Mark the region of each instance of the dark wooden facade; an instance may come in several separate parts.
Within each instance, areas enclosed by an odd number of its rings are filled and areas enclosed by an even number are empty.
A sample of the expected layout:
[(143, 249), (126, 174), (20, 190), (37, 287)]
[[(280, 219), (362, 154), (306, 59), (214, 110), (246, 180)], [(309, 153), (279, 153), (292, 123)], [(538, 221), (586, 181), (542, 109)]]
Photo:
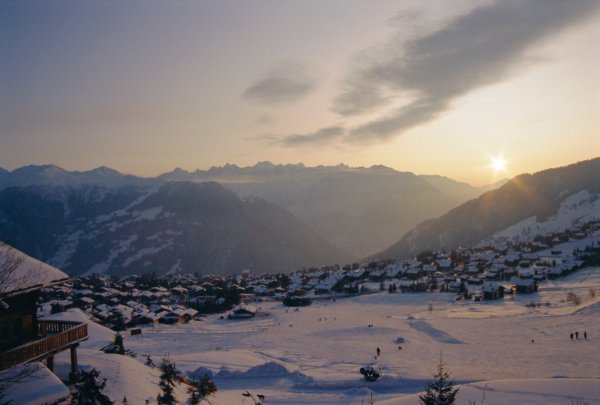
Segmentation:
[(37, 299), (39, 295), (39, 291), (33, 291), (5, 298), (2, 300), (9, 306), (0, 310), (0, 350), (4, 351), (17, 346), (34, 339), (38, 336), (37, 321)]
[(77, 355), (75, 351), (79, 342), (86, 340), (88, 336), (86, 323), (63, 321), (46, 321), (42, 320), (37, 323), (39, 335), (36, 338), (11, 349), (0, 352), (0, 371), (24, 363), (46, 359), (48, 363), (48, 367), (52, 370), (52, 359), (55, 354), (71, 348), (72, 372), (77, 371), (76, 359), (74, 364), (73, 357)]
[(76, 348), (80, 342), (88, 339), (87, 324), (82, 322), (43, 320), (37, 320), (37, 302), (40, 286), (28, 290), (9, 293), (2, 297), (2, 306), (0, 306), (0, 370), (2, 370), (29, 362), (45, 360), (49, 369), (53, 370), (53, 358), (56, 353), (69, 349), (71, 353), (71, 370), (74, 374), (77, 370), (77, 357)]

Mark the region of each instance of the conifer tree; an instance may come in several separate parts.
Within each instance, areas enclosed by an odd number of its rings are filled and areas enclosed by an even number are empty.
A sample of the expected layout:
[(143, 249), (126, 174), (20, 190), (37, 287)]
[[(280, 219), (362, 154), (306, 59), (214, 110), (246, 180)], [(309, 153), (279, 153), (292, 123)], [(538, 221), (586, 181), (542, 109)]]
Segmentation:
[(190, 387), (188, 389), (188, 394), (190, 394), (190, 401), (192, 405), (196, 405), (200, 403), (205, 399), (212, 394), (217, 391), (217, 388), (213, 381), (206, 375), (198, 381), (194, 381), (190, 383)]
[(419, 397), (421, 405), (450, 405), (454, 404), (456, 395), (460, 389), (454, 387), (454, 382), (450, 377), (449, 371), (446, 368), (440, 355), (440, 361), (438, 365), (437, 371), (434, 375), (434, 379), (428, 382), (427, 385), (425, 394)]
[(163, 393), (157, 395), (157, 400), (158, 404), (171, 405), (177, 402), (175, 398), (173, 393), (174, 389), (173, 388), (175, 384), (175, 379), (178, 373), (176, 369), (175, 363), (168, 358), (163, 358), (163, 359), (159, 367), (161, 373), (159, 385)]
[(106, 387), (106, 378), (99, 382), (97, 380), (99, 373), (96, 369), (92, 368), (92, 370), (88, 372), (82, 371), (79, 372), (79, 382), (75, 384), (78, 392), (74, 398), (74, 403), (77, 404), (93, 405), (97, 404), (102, 405), (112, 405), (113, 403), (108, 396), (100, 392)]

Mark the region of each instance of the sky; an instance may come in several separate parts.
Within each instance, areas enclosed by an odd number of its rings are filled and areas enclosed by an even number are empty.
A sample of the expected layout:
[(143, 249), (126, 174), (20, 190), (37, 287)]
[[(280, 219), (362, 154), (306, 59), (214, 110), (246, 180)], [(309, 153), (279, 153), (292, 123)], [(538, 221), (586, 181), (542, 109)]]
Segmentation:
[(532, 172), (600, 156), (600, 50), (600, 0), (407, 1), (319, 0), (159, 1), (0, 1), (0, 167), (10, 170), (29, 164), (55, 164), (69, 170), (86, 170), (104, 165), (126, 173), (151, 177), (180, 167), (190, 171), (230, 163), (245, 167), (260, 162), (363, 166), (382, 165), (419, 174), (440, 174), (478, 186), (525, 172)]

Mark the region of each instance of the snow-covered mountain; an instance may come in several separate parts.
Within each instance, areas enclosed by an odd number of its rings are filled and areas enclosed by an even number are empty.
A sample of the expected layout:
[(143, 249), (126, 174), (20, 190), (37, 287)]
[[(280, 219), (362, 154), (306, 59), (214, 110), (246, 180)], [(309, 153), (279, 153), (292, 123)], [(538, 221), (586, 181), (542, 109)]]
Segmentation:
[(154, 178), (144, 178), (122, 174), (114, 170), (104, 167), (82, 172), (70, 172), (54, 165), (28, 166), (11, 171), (0, 172), (0, 190), (13, 186), (23, 187), (28, 185), (78, 187), (86, 185), (96, 185), (109, 188), (129, 186), (157, 186), (170, 181), (216, 182), (235, 192), (242, 199), (259, 198), (285, 209), (300, 219), (321, 236), (339, 249), (352, 252), (358, 258), (379, 251), (388, 246), (421, 221), (441, 214), (467, 200), (479, 196), (484, 190), (441, 176), (418, 176), (409, 172), (401, 172), (382, 166), (353, 168), (345, 165), (308, 167), (301, 164), (276, 165), (269, 162), (261, 162), (251, 167), (241, 167), (232, 164), (189, 172), (179, 168)]
[(12, 171), (0, 170), (0, 190), (13, 186), (23, 187), (32, 185), (59, 186), (66, 186), (75, 187), (85, 185), (94, 185), (108, 187), (120, 187), (126, 185), (147, 185), (160, 183), (157, 179), (145, 178), (123, 174), (113, 169), (103, 166), (87, 171), (68, 171), (55, 165), (30, 165), (16, 169)]
[(279, 207), (260, 200), (242, 201), (232, 192), (215, 183), (172, 182), (156, 188), (133, 186), (118, 188), (87, 186), (78, 188), (38, 186), (8, 188), (0, 193), (0, 240), (6, 240), (19, 249), (39, 259), (55, 265), (72, 275), (88, 272), (103, 272), (123, 274), (153, 271), (159, 274), (167, 272), (194, 272), (220, 274), (239, 272), (248, 269), (258, 272), (292, 271), (302, 268), (351, 260), (352, 256), (345, 254), (334, 248), (295, 217)]
[(557, 229), (570, 223), (577, 223), (600, 216), (597, 200), (600, 193), (600, 157), (564, 167), (546, 170), (533, 174), (525, 174), (515, 177), (498, 189), (487, 192), (478, 198), (467, 202), (438, 218), (422, 222), (388, 249), (375, 256), (382, 258), (391, 258), (407, 256), (426, 250), (451, 249), (461, 246), (472, 246), (499, 232), (499, 237), (509, 237), (525, 232), (532, 241), (539, 231), (541, 235), (546, 230)]
[(548, 218), (543, 219), (533, 216), (523, 220), (501, 231), (495, 233), (482, 241), (482, 244), (494, 244), (506, 241), (515, 242), (530, 242), (538, 235), (549, 235), (576, 228), (592, 221), (600, 221), (600, 193), (591, 193), (587, 190), (583, 190), (570, 196), (562, 202), (556, 214)]
[(479, 196), (482, 191), (469, 185), (442, 176), (419, 176), (409, 172), (402, 172), (383, 166), (374, 166), (367, 168), (353, 168), (346, 165), (307, 167), (301, 164), (276, 165), (269, 162), (261, 162), (254, 166), (243, 168), (233, 165), (189, 172), (180, 169), (161, 175), (162, 180), (216, 181), (235, 192), (243, 198), (258, 197), (284, 208), (300, 218), (323, 237), (339, 248), (353, 252), (357, 256), (365, 256), (381, 250), (395, 241), (403, 234), (421, 221), (441, 214), (467, 200)]

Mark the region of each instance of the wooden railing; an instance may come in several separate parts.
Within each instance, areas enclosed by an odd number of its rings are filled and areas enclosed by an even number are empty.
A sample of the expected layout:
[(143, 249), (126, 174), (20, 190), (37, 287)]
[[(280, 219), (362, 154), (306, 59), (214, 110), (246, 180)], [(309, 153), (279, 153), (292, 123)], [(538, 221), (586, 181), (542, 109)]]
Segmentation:
[(38, 332), (41, 337), (45, 337), (49, 335), (57, 334), (68, 330), (82, 324), (81, 322), (71, 321), (66, 321), (44, 320), (38, 320)]
[(38, 321), (38, 328), (42, 339), (32, 341), (4, 352), (0, 353), (0, 371), (20, 364), (42, 359), (49, 356), (66, 349), (71, 346), (88, 338), (87, 323), (72, 322), (66, 321)]

